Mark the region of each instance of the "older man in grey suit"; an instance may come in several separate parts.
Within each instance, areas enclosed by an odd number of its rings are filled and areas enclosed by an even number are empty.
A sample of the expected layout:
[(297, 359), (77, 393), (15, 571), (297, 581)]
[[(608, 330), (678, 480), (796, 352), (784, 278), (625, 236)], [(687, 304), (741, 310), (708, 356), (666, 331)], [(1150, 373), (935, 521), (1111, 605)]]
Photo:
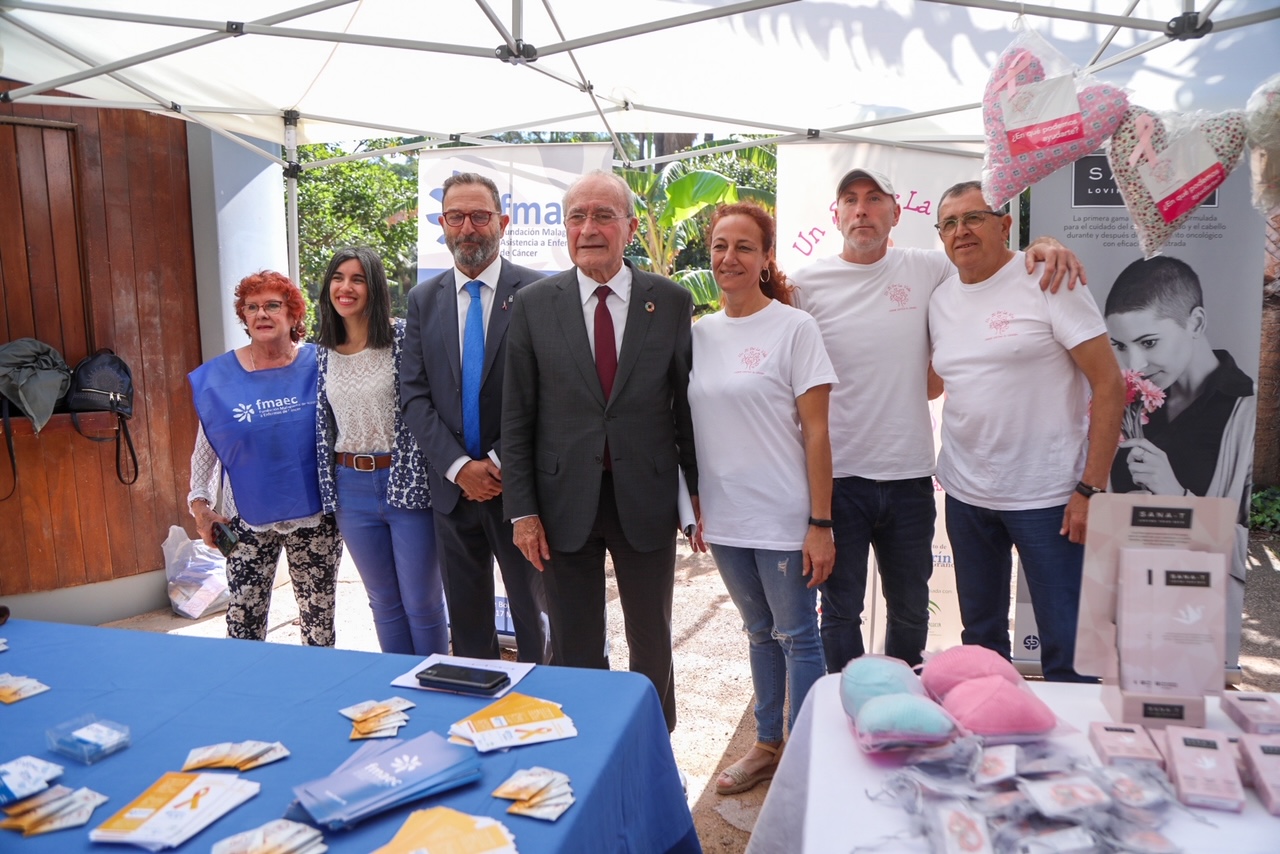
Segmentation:
[(556, 663), (608, 669), (605, 635), (605, 552), (612, 556), (625, 623), (631, 670), (649, 676), (658, 692), (669, 729), (676, 723), (671, 642), (671, 613), (674, 575), (678, 469), (683, 468), (692, 495), (698, 490), (687, 386), (691, 361), (691, 294), (668, 279), (634, 269), (622, 256), (638, 225), (631, 194), (624, 181), (607, 172), (593, 172), (575, 182), (563, 199), (569, 251), (575, 267), (523, 289), (516, 300), (509, 333), (503, 413), (505, 514), (514, 522), (514, 542), (545, 578)]
[(496, 557), (503, 579), (521, 661), (545, 663), (551, 648), (543, 623), (545, 596), (540, 576), (515, 546), (510, 523), (503, 521), (500, 424), (506, 336), (516, 293), (542, 275), (499, 257), (500, 241), (510, 218), (502, 214), (498, 190), (490, 179), (474, 173), (457, 173), (444, 181), (441, 222), (456, 265), (411, 290), (401, 370), (402, 405), (406, 420), (430, 464), (428, 473), (455, 655), (498, 659), (492, 562)]

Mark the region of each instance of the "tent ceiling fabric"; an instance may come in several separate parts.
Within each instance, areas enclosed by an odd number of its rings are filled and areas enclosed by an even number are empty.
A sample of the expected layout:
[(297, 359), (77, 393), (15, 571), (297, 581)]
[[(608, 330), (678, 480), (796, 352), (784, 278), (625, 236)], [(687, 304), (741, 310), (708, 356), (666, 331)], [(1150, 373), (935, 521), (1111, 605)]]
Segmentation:
[[(475, 136), (500, 130), (606, 131), (595, 104), (606, 111), (607, 128), (626, 132), (783, 133), (835, 128), (979, 102), (991, 64), (1012, 38), (1013, 12), (925, 0), (801, 0), (541, 55), (535, 62), (510, 64), (493, 57), (505, 38), (486, 12), (538, 49), (701, 12), (741, 8), (742, 0), (353, 0), (303, 5), (303, 0), (214, 0), (178, 4), (168, 0), (0, 0), (0, 75), (37, 86), (102, 65), (202, 38), (206, 44), (116, 68), (116, 75), (216, 126), (258, 138), (284, 143), (284, 110), (299, 111), (298, 142), (335, 141), (382, 135)], [(1130, 88), (1134, 102), (1155, 110), (1239, 109), (1255, 86), (1276, 70), (1275, 49), (1280, 37), (1275, 0), (1225, 0), (1213, 7), (1211, 18), (1227, 27), (1200, 39), (1170, 42), (1098, 73), (1103, 80)], [(859, 135), (899, 141), (974, 138), (983, 132), (977, 108), (856, 130)], [(1028, 23), (1079, 65), (1087, 65), (1111, 30), (1110, 25), (1027, 15)], [(1150, 27), (1184, 13), (1183, 0), (1140, 0), (1131, 14), (1147, 28), (1120, 30), (1102, 60), (1164, 36)], [(60, 91), (108, 102), (147, 103), (149, 98), (120, 80), (101, 75), (61, 85)], [(1044, 0), (1027, 8), (1118, 15), (1130, 5), (1119, 0)], [(205, 28), (67, 15), (67, 9), (193, 19)], [(226, 35), (224, 21), (264, 21), (296, 37), (262, 34)], [(353, 40), (339, 43), (301, 35), (344, 33)], [(354, 42), (398, 39), (407, 48)], [(1246, 26), (1230, 25), (1242, 15), (1266, 19)], [(983, 6), (1017, 7), (997, 0), (966, 0)], [(573, 81), (589, 80), (594, 98)], [(298, 16), (297, 10), (324, 5), (329, 7)]]

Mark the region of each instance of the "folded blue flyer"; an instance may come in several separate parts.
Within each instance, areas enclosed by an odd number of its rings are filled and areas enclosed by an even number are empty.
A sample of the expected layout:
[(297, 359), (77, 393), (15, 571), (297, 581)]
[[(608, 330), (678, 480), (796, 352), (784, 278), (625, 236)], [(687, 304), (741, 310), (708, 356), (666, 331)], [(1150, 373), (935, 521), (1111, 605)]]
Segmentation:
[(376, 813), (478, 780), (481, 775), (479, 758), (475, 751), (450, 744), (439, 734), (429, 732), (409, 741), (396, 740), (378, 745), (367, 743), (330, 775), (294, 787), (298, 803), (315, 823), (332, 829), (350, 826)]

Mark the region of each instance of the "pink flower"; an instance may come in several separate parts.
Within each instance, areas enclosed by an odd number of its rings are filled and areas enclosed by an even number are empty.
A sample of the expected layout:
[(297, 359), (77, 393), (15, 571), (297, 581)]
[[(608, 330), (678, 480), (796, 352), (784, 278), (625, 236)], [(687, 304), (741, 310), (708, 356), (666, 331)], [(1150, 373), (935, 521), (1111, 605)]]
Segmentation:
[(1149, 415), (1165, 403), (1165, 392), (1138, 371), (1126, 369), (1123, 373), (1126, 387), (1126, 403), (1122, 421), (1121, 440), (1143, 438), (1142, 426), (1149, 423)]

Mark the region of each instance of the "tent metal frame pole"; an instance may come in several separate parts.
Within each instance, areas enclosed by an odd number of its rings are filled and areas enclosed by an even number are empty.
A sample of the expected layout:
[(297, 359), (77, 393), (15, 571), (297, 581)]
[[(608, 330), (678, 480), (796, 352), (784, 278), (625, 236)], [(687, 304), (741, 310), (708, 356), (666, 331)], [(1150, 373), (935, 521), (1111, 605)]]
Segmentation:
[(430, 42), (418, 40), (320, 30), (280, 27), (255, 22), (242, 24), (243, 33), (247, 35), (266, 36), (399, 49), (467, 56), (489, 59), (496, 59), (493, 48), (487, 47)]
[(287, 245), (290, 280), (302, 288), (300, 280), (299, 227), (299, 209), (297, 177), (300, 172), (297, 159), (297, 128), (299, 117), (296, 112), (289, 112), (284, 118), (284, 131), (286, 156), (289, 164), (285, 170), (287, 203), (286, 207)]
[(538, 56), (546, 56), (644, 34), (661, 31), (694, 23), (726, 17), (795, 2), (800, 0), (750, 0), (744, 2), (619, 29), (539, 47)]
[[(1112, 41), (1122, 28), (1120, 25), (1115, 25), (1111, 29), (1089, 61), (1088, 65), (1092, 66), (1097, 63)], [(1131, 0), (1124, 13), (1125, 18), (1131, 16), (1139, 1), (1140, 0)]]
[(1107, 69), (1147, 52), (1171, 43), (1175, 40), (1167, 35), (1162, 35), (1128, 49), (1117, 55), (1101, 62), (1088, 66), (1081, 71), (1084, 73), (1091, 73)]
[(512, 10), (511, 15), (512, 23), (511, 27), (512, 35), (516, 41), (523, 41), (523, 0), (511, 0), (511, 6)]
[[(200, 36), (171, 45), (125, 58), (77, 73), (11, 90), (0, 97), (0, 101), (13, 101), (87, 79), (173, 54), (179, 53), (224, 39), (235, 37), (239, 33), (224, 31)], [(356, 0), (320, 0), (311, 4), (264, 18), (254, 23), (272, 23), (309, 15), (315, 12), (348, 4)], [(0, 9), (0, 18), (16, 21), (13, 15), (4, 9)], [(5, 6), (16, 6), (21, 4), (21, 0), (6, 0)], [(229, 24), (225, 22), (219, 26), (226, 28)]]
[(5, 0), (4, 4), (6, 8), (19, 10), (134, 23), (150, 24), (182, 28), (202, 29), (217, 32), (225, 29), (227, 22), (183, 17), (136, 13), (84, 7), (70, 7), (24, 0)]
[(331, 165), (382, 156), (419, 150), (425, 148), (433, 148), (444, 142), (448, 142), (448, 139), (434, 139), (374, 150), (369, 150), (321, 160), (310, 161), (299, 165), (300, 171), (306, 171)]
[(744, 141), (661, 156), (630, 161), (615, 161), (616, 164), (625, 168), (638, 168), (706, 156), (712, 156), (725, 152), (803, 140), (808, 138), (807, 134), (796, 133)]
[(887, 140), (856, 135), (842, 134), (823, 134), (821, 139), (827, 139), (848, 142), (874, 144), (898, 148), (981, 159), (985, 156), (983, 152), (960, 150), (922, 143), (893, 140)]
[[(187, 114), (182, 106), (135, 82), (119, 72), (110, 72), (108, 76), (153, 101), (161, 108), (167, 111), (180, 114), (185, 118), (225, 138), (238, 145), (283, 165), (284, 161), (242, 139), (229, 131), (196, 116)], [(70, 56), (78, 61), (91, 66), (95, 64), (94, 59), (27, 23), (18, 19), (10, 18), (11, 23), (38, 39)]]
[(486, 0), (474, 0), (504, 41), (513, 56), (520, 56), (520, 49), (515, 38)]
[[(1197, 28), (1203, 27), (1204, 23), (1209, 19), (1216, 7), (1220, 4), (1221, 0), (1210, 0), (1207, 6), (1202, 10), (1197, 13)], [(1194, 6), (1194, 0), (1190, 0), (1192, 7), (1186, 11), (1195, 11)]]
[(823, 129), (823, 132), (842, 132), (926, 118), (981, 108), (981, 101), (957, 106), (882, 118), (841, 126)]
[[(637, 110), (643, 110), (647, 113), (657, 113), (661, 115), (675, 115), (688, 119), (704, 119), (710, 122), (721, 122), (725, 124), (735, 124), (743, 128), (758, 128), (763, 132), (786, 133), (808, 133), (810, 128), (799, 128), (786, 124), (770, 124), (766, 122), (745, 122), (741, 119), (733, 119), (717, 115), (711, 115), (707, 113), (694, 113), (688, 110), (675, 110), (647, 104), (637, 104), (632, 100), (631, 108)], [(750, 131), (745, 131), (741, 133), (750, 133)]]
[[(526, 132), (529, 127), (576, 120), (591, 117), (595, 117), (599, 114), (593, 110), (539, 120), (532, 122), (494, 128), (471, 131), (473, 136), (485, 136), (513, 132)], [(618, 106), (604, 109), (605, 113), (627, 112), (630, 107)]]
[(924, 0), (927, 2), (1007, 12), (1016, 14), (1078, 21), (1154, 31), (1163, 33), (1167, 30), (1168, 21), (1140, 18), (1135, 18), (1096, 12), (1081, 11), (1003, 0)]

